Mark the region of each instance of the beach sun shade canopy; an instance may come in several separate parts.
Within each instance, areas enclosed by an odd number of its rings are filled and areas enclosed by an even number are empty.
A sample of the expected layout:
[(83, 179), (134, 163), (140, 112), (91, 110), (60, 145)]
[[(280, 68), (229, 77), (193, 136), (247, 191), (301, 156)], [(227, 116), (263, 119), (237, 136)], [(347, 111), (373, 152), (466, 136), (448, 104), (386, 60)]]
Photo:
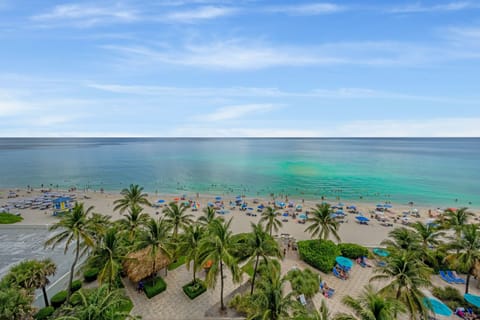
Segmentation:
[(335, 260), (341, 267), (352, 268), (353, 264), (352, 260), (349, 259), (342, 256), (337, 256)]
[(424, 298), (423, 303), (426, 307), (437, 315), (449, 317), (447, 316), (451, 316), (453, 312), (452, 311), (449, 307), (442, 302), (436, 299), (432, 298)]
[(307, 218), (305, 214), (300, 214), (299, 217), (301, 219), (306, 219)]
[(165, 202), (165, 200), (161, 199), (156, 202), (160, 204), (166, 203)]
[(218, 196), (216, 197), (215, 198), (216, 201), (221, 201), (222, 199), (222, 197)]
[(476, 307), (480, 307), (480, 296), (469, 294), (468, 293), (464, 295), (465, 300), (469, 303), (475, 306)]
[(371, 220), (366, 217), (362, 216), (357, 216), (356, 219), (361, 222), (367, 222)]
[(283, 217), (288, 217), (289, 215), (286, 211), (284, 214), (283, 212)]
[(381, 257), (387, 257), (389, 256), (389, 252), (386, 250), (379, 248), (374, 248), (373, 251), (373, 253)]
[(394, 207), (390, 204), (386, 204), (385, 203), (384, 208), (391, 208)]
[(350, 206), (348, 206), (347, 209), (351, 209), (356, 210), (356, 206), (352, 205)]

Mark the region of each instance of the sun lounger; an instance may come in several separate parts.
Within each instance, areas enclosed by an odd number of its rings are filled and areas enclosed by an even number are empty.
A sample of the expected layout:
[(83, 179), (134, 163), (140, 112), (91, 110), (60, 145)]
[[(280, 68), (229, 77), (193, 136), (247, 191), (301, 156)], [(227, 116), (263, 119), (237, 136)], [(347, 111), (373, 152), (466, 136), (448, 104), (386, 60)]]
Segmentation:
[(306, 298), (305, 298), (304, 294), (300, 294), (302, 295), (298, 296), (298, 298), (300, 302), (303, 306), (306, 306), (307, 304)]
[(335, 276), (340, 279), (343, 280), (345, 280), (340, 274), (335, 267), (332, 271), (334, 275)]
[(441, 270), (439, 273), (442, 279), (447, 282), (450, 283), (454, 283), (455, 281), (455, 280), (448, 276), (446, 272)]
[(461, 278), (460, 278), (454, 274), (452, 274), (454, 273), (450, 270), (447, 271), (447, 276), (451, 278), (452, 279), (454, 283), (463, 284), (465, 284), (465, 280)]

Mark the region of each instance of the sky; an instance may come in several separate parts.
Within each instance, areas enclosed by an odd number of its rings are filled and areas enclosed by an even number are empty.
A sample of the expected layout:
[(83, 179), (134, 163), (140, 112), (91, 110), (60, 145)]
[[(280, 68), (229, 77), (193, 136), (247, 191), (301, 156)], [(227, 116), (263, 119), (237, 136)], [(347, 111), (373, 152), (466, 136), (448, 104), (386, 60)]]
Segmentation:
[(74, 1), (0, 0), (0, 137), (344, 137), (480, 137), (480, 1), (276, 1), (244, 0)]

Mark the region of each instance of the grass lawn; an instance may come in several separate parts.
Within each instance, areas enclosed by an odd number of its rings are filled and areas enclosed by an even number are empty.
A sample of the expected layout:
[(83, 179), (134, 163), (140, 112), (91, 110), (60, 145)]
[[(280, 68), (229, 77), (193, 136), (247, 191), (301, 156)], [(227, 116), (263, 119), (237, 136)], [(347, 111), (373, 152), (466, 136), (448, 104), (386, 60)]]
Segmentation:
[(0, 224), (11, 224), (19, 222), (23, 220), (23, 217), (8, 213), (0, 213)]
[(169, 271), (174, 270), (179, 267), (185, 264), (185, 256), (182, 256), (178, 258), (177, 261), (171, 263), (168, 267), (168, 269)]

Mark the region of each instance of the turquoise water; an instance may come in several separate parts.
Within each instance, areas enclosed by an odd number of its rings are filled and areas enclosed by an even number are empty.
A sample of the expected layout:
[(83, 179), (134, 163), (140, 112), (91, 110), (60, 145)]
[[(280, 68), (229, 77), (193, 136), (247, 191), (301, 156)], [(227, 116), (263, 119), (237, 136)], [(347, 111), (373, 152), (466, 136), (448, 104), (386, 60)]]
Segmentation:
[(413, 201), (419, 205), (460, 206), (480, 207), (480, 139), (122, 139), (95, 138), (89, 139), (51, 139), (9, 138), (0, 140), (0, 187), (50, 186), (65, 189), (73, 186), (82, 189), (118, 191), (132, 183), (141, 184), (148, 192), (169, 193), (203, 193), (260, 196), (287, 194), (291, 197), (310, 199), (318, 199), (322, 196), (330, 200), (387, 201), (406, 203)]

